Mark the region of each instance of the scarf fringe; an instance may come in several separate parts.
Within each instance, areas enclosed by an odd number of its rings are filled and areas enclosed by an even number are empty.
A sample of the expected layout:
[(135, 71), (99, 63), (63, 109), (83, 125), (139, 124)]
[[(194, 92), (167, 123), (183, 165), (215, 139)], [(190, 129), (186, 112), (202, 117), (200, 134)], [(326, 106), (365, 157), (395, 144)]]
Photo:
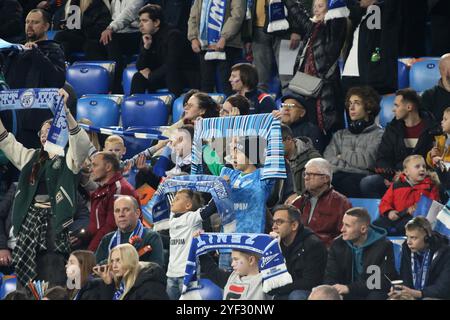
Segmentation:
[(263, 290), (266, 294), (267, 293), (274, 289), (282, 287), (293, 282), (292, 276), (286, 271), (276, 276), (272, 277), (268, 279), (263, 279)]
[(339, 7), (341, 8), (332, 9), (327, 12), (324, 19), (325, 22), (330, 20), (340, 18), (344, 18), (349, 17), (350, 13), (349, 9), (346, 7)]
[(215, 60), (226, 60), (226, 54), (225, 52), (215, 51), (209, 51), (205, 54), (204, 58), (206, 61)]
[(272, 33), (274, 32), (288, 30), (289, 28), (289, 24), (287, 20), (285, 18), (284, 20), (280, 20), (271, 22), (268, 24), (267, 31), (268, 33)]

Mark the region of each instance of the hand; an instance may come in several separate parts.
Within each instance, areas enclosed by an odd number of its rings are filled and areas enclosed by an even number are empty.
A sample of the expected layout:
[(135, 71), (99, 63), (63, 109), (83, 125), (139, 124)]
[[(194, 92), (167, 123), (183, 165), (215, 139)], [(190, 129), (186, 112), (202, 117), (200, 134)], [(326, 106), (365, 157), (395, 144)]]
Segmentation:
[(11, 252), (9, 249), (1, 249), (0, 252), (0, 266), (7, 266), (11, 264), (12, 263), (12, 259)]
[(349, 293), (349, 289), (348, 286), (339, 284), (336, 284), (332, 286), (337, 290), (340, 295), (345, 295)]
[(93, 268), (94, 275), (95, 274), (101, 278), (104, 282), (104, 283), (108, 285), (112, 283), (113, 276), (110, 265), (98, 265)]
[(275, 239), (281, 240), (280, 239), (280, 238), (279, 234), (273, 231), (272, 230), (269, 234), (269, 236)]
[(273, 110), (272, 112), (272, 116), (277, 119), (280, 120), (282, 118), (283, 112), (280, 110)]
[(284, 204), (287, 205), (291, 205), (298, 196), (297, 194), (293, 194), (289, 196), (286, 200)]
[(193, 238), (195, 238), (199, 236), (204, 233), (204, 230), (202, 229), (200, 229), (193, 232)]
[(112, 39), (112, 35), (113, 33), (112, 29), (108, 28), (106, 28), (102, 33), (99, 42), (102, 43), (103, 45), (107, 45)]
[(412, 215), (413, 213), (417, 208), (417, 204), (414, 204), (414, 205), (408, 208), (407, 211), (408, 214)]
[(432, 157), (432, 161), (433, 165), (434, 165), (436, 166), (439, 162), (443, 160), (443, 158), (439, 156), (434, 156), (436, 157)]
[(239, 116), (240, 114), (240, 112), (238, 108), (236, 107), (232, 107), (232, 109), (230, 115), (231, 116)]
[(38, 48), (36, 47), (38, 47), (36, 43), (34, 42), (28, 42), (24, 44), (24, 47), (28, 49)]
[(431, 158), (438, 157), (436, 156), (441, 156), (441, 153), (437, 147), (433, 147), (430, 152), (430, 153)]
[(48, 1), (41, 1), (36, 7), (36, 8), (43, 9), (48, 9), (50, 5), (49, 5)]
[(389, 187), (391, 185), (391, 181), (390, 181), (386, 179), (384, 179), (384, 183), (386, 187)]
[(410, 296), (416, 299), (418, 299), (422, 298), (422, 294), (421, 291), (412, 289), (406, 286), (402, 285), (401, 286), (397, 286), (401, 288), (401, 290), (394, 290), (392, 286), (391, 289), (389, 293), (388, 294), (389, 298), (391, 298), (395, 299), (400, 297), (401, 296)]
[(398, 213), (399, 212), (395, 210), (391, 210), (390, 212), (389, 210), (388, 217), (391, 221), (395, 221), (399, 219)]
[(193, 52), (198, 53), (200, 53), (201, 49), (201, 45), (198, 39), (193, 39), (191, 42), (191, 47), (193, 51)]
[(300, 44), (300, 42), (301, 38), (299, 34), (295, 33), (292, 33), (290, 37), (290, 50), (294, 50), (297, 49)]
[(70, 113), (70, 111), (67, 106), (67, 103), (69, 96), (68, 92), (66, 91), (62, 88), (58, 90), (59, 95), (61, 95), (63, 97), (65, 110), (66, 111), (66, 115)]
[(140, 155), (137, 159), (136, 164), (136, 168), (140, 169), (144, 169), (147, 168), (146, 159), (145, 155), (141, 154), (143, 155)]
[(222, 176), (222, 177), (228, 184), (230, 181), (230, 177), (227, 175)]
[(215, 48), (214, 50), (217, 51), (224, 51), (225, 46), (226, 42), (225, 38), (221, 37), (219, 41), (216, 43)]
[(152, 42), (152, 36), (149, 34), (145, 34), (142, 36), (144, 48), (147, 50), (150, 49)]
[(131, 169), (132, 167), (132, 163), (130, 162), (126, 164), (123, 169), (123, 173), (124, 175), (128, 173)]
[(148, 68), (146, 68), (139, 71), (146, 79), (148, 79), (151, 72), (152, 71)]

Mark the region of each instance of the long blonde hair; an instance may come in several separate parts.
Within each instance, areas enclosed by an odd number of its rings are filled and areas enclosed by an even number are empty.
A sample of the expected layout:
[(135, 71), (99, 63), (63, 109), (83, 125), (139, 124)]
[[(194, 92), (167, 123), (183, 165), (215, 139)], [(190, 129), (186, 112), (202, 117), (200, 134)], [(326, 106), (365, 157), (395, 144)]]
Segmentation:
[(112, 249), (109, 255), (108, 260), (108, 264), (111, 265), (111, 257), (113, 252), (119, 251), (120, 258), (121, 264), (123, 269), (126, 270), (121, 279), (114, 277), (114, 280), (117, 287), (120, 283), (123, 280), (125, 287), (124, 291), (120, 298), (121, 301), (131, 289), (133, 287), (137, 277), (141, 269), (139, 262), (139, 257), (137, 252), (135, 248), (130, 244), (125, 243), (117, 246)]

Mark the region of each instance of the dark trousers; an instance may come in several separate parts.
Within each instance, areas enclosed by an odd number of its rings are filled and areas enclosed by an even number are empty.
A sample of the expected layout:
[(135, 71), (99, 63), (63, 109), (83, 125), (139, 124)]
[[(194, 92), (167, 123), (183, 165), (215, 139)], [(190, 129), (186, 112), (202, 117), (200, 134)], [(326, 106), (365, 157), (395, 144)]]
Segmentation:
[(218, 72), (219, 80), (223, 87), (223, 91), (227, 96), (233, 94), (229, 80), (231, 73), (231, 68), (242, 56), (242, 49), (230, 47), (225, 47), (226, 60), (205, 60), (204, 57), (206, 52), (202, 52), (200, 55), (200, 72), (201, 86), (200, 84), (201, 91), (209, 93), (215, 92), (216, 82), (216, 71)]
[(140, 93), (144, 93), (147, 91), (150, 93), (154, 92), (159, 89), (168, 88), (171, 93), (178, 97), (182, 94), (184, 88), (198, 88), (198, 74), (193, 69), (182, 69), (175, 66), (168, 66), (168, 70), (161, 76), (152, 76), (152, 73), (147, 80), (139, 71), (135, 73), (132, 79), (130, 94)]
[(360, 182), (363, 178), (367, 176), (366, 174), (352, 173), (337, 171), (339, 172), (333, 173), (333, 177), (332, 184), (335, 190), (341, 193), (347, 197), (361, 198), (362, 196), (360, 188)]
[(139, 53), (139, 46), (141, 37), (141, 33), (135, 32), (131, 33), (113, 33), (112, 39), (106, 46), (108, 56), (108, 60), (115, 61), (116, 63), (114, 80), (113, 87), (113, 93), (119, 94), (123, 93), (122, 84), (121, 85), (122, 75), (123, 71), (126, 66), (126, 57), (134, 55)]
[(63, 30), (56, 33), (55, 37), (55, 41), (59, 42), (62, 46), (66, 57), (66, 61), (73, 62), (71, 57), (72, 53), (81, 51), (85, 52), (86, 60), (105, 60), (107, 55), (104, 46), (99, 43), (100, 36), (98, 39), (87, 39), (81, 30)]
[(377, 220), (373, 222), (374, 225), (385, 229), (388, 233), (387, 236), (404, 236), (405, 234), (405, 226), (412, 218), (412, 216), (408, 215), (405, 216), (395, 221), (390, 220), (387, 216), (381, 216)]

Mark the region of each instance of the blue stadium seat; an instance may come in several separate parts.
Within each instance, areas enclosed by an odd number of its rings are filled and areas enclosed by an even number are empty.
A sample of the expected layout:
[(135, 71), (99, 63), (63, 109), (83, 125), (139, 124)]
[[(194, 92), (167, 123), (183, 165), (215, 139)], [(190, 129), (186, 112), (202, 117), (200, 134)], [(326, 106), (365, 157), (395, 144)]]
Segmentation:
[(422, 92), (436, 85), (440, 79), (439, 66), (439, 59), (423, 59), (423, 60), (416, 62), (411, 66), (410, 75), (410, 87), (419, 92)]
[[(402, 246), (403, 244), (406, 239), (406, 237), (400, 237), (402, 236), (398, 237), (388, 237), (388, 238), (393, 244), (394, 253), (395, 263), (395, 267), (398, 273), (399, 272), (400, 272), (401, 259), (402, 253)], [(394, 280), (396, 279), (392, 279), (390, 280)]]
[(398, 59), (398, 89), (408, 88), (409, 86), (409, 77), (410, 67), (400, 59)]
[(116, 61), (108, 61), (104, 60), (106, 61), (76, 61), (72, 63), (72, 65), (76, 65), (80, 64), (87, 65), (96, 65), (100, 66), (104, 68), (108, 71), (110, 82), (110, 87), (111, 89), (114, 78), (116, 65)]
[(113, 126), (119, 126), (120, 110), (120, 105), (112, 99), (107, 97), (95, 96), (86, 96), (78, 99), (77, 104), (77, 120), (82, 118), (86, 118), (92, 121), (94, 126), (102, 127)]
[[(168, 109), (165, 103), (160, 99), (149, 94), (137, 94), (125, 98), (122, 103), (122, 125), (125, 130), (131, 127), (167, 126), (168, 118)], [(143, 139), (136, 139), (126, 139), (127, 151), (125, 158), (128, 158), (150, 146), (151, 141)]]
[(71, 84), (74, 89), (76, 93), (78, 98), (85, 94), (95, 93), (99, 93), (103, 94), (108, 93), (109, 87), (109, 76), (108, 71), (104, 68), (97, 65), (92, 65), (79, 64), (75, 65), (72, 65), (67, 69), (66, 74), (66, 81)]
[(223, 300), (223, 290), (210, 280), (206, 278), (200, 278), (198, 281), (198, 288), (191, 290), (182, 295), (180, 300)]
[(375, 221), (379, 216), (379, 204), (381, 200), (382, 199), (356, 198), (349, 198), (350, 201), (353, 207), (362, 207), (366, 208), (369, 213), (371, 217), (371, 222)]
[(135, 65), (130, 65), (124, 69), (122, 76), (122, 84), (123, 90), (125, 95), (130, 95), (131, 87), (131, 83), (133, 76), (137, 71), (137, 69)]
[(80, 51), (78, 52), (74, 52), (70, 54), (70, 60), (73, 61), (86, 61), (86, 55), (84, 51)]
[(389, 123), (394, 117), (395, 116), (393, 111), (395, 96), (395, 94), (391, 94), (387, 95), (383, 95), (380, 105), (381, 109), (379, 115), (379, 124), (384, 128), (386, 127), (387, 123)]
[(81, 97), (82, 98), (88, 97), (91, 98), (99, 98), (99, 97), (103, 98), (107, 98), (112, 100), (118, 104), (120, 106), (123, 100), (124, 96), (125, 95), (119, 94), (86, 94)]

